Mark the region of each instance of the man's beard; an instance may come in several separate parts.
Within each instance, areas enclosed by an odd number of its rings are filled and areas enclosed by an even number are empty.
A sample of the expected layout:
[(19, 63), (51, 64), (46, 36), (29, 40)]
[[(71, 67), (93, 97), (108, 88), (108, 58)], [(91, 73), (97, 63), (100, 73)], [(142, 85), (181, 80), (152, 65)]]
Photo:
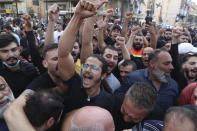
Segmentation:
[(55, 69), (48, 68), (48, 72), (54, 77), (55, 77), (55, 78), (60, 80), (61, 78), (58, 73), (58, 67), (57, 65)]
[(169, 76), (167, 76), (166, 77), (165, 72), (162, 71), (156, 67), (157, 68), (153, 69), (152, 74), (154, 75), (155, 79), (157, 79), (159, 82), (164, 83), (168, 83)]
[(70, 54), (73, 56), (74, 62), (77, 62), (77, 60), (79, 57), (79, 53), (77, 54), (73, 52)]
[(0, 106), (0, 119), (3, 119), (3, 113), (8, 107), (15, 99), (13, 94), (11, 91), (9, 96), (4, 96), (1, 100), (0, 98), (0, 102), (3, 101), (8, 100), (8, 103), (7, 104), (2, 106), (1, 108)]
[(189, 69), (183, 69), (183, 73), (185, 74), (187, 79), (191, 80), (192, 79), (196, 79), (197, 77), (197, 76), (191, 77), (189, 74)]
[(170, 37), (165, 37), (165, 40), (168, 41), (172, 40), (172, 38)]
[(134, 43), (133, 46), (136, 51), (137, 49), (137, 51), (142, 49), (143, 45), (138, 43), (137, 42), (138, 45), (135, 44), (137, 43)]

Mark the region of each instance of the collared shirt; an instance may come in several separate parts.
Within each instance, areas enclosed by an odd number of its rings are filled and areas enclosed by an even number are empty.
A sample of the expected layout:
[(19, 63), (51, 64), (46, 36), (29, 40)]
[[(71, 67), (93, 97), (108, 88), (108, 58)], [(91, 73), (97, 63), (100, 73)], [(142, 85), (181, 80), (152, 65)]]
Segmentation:
[(112, 93), (117, 89), (120, 87), (120, 81), (112, 74), (114, 73), (110, 73), (110, 75), (108, 75), (105, 79), (107, 82), (112, 91)]
[(163, 121), (155, 120), (146, 120), (144, 121), (143, 121), (138, 124), (132, 128), (132, 131), (162, 131), (163, 127)]
[[(157, 96), (158, 94), (157, 100), (157, 104), (165, 112), (168, 108), (177, 104), (178, 90), (178, 86), (176, 82), (171, 78), (169, 78), (168, 83), (165, 83), (161, 85), (159, 91), (157, 91)], [(129, 75), (126, 79), (125, 81), (120, 88), (115, 91), (115, 94), (122, 94), (122, 95), (126, 93), (129, 88), (136, 82), (142, 82), (146, 83), (151, 86), (156, 90), (156, 89), (151, 80), (148, 74), (148, 68), (144, 69), (143, 69), (132, 72)]]
[(78, 60), (75, 62), (75, 68), (76, 74), (77, 72), (80, 76), (81, 67), (81, 63), (80, 59), (76, 59)]

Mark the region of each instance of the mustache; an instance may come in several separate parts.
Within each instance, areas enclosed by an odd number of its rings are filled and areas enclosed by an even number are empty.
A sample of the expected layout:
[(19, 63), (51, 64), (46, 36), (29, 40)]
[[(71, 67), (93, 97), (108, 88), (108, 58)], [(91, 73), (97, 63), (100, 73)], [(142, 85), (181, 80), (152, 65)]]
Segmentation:
[(140, 45), (142, 44), (138, 42), (137, 42), (133, 44)]
[(10, 57), (5, 61), (15, 60), (19, 60), (15, 57)]

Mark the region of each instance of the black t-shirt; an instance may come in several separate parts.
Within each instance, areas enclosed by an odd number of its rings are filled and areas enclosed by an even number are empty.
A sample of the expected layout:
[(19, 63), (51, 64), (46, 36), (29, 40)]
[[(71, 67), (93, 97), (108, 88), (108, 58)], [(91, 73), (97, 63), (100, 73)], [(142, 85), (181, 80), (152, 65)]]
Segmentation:
[(6, 81), (10, 87), (15, 97), (17, 97), (25, 90), (27, 86), (34, 78), (38, 76), (37, 72), (34, 66), (31, 64), (21, 62), (20, 65), (20, 69), (16, 71), (12, 71), (3, 65), (1, 66), (0, 70), (0, 74)]
[(90, 105), (95, 106), (99, 106), (108, 109), (112, 108), (111, 107), (111, 94), (107, 93), (102, 86), (100, 87), (101, 89), (100, 93), (97, 96), (89, 98), (86, 92), (82, 86), (82, 81), (80, 76), (76, 73), (75, 74), (70, 80), (64, 82), (68, 87), (69, 85), (69, 89), (66, 95), (64, 95), (64, 105), (70, 105), (66, 107), (65, 106), (65, 111), (68, 112), (74, 109), (79, 108), (83, 106), (87, 106)]
[(42, 74), (31, 82), (27, 87), (27, 89), (30, 89), (36, 91), (41, 89), (45, 89), (55, 87), (56, 85), (52, 80), (48, 73), (49, 72), (46, 72)]

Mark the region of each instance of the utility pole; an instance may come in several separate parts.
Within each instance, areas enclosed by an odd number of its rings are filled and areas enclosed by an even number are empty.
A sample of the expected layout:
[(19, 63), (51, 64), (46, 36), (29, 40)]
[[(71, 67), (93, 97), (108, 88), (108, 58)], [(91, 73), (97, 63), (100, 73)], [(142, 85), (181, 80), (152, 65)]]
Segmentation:
[(16, 14), (18, 18), (18, 0), (15, 0), (16, 4)]
[(47, 17), (46, 15), (47, 25), (48, 23), (48, 0), (46, 0), (46, 9)]

